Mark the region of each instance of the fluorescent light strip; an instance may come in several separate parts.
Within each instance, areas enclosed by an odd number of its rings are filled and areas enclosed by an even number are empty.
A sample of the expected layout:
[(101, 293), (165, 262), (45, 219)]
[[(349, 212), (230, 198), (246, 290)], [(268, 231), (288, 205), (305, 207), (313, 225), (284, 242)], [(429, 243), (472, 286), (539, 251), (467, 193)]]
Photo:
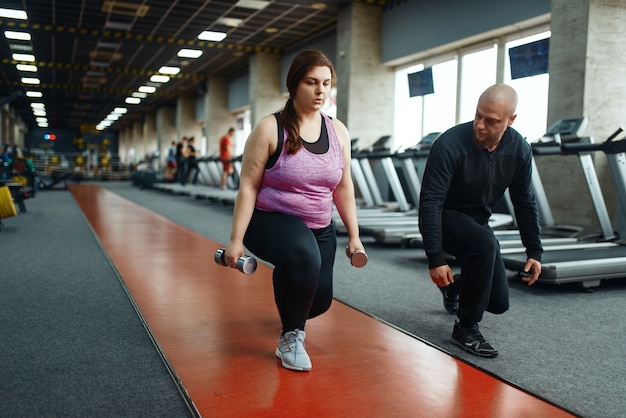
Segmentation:
[(176, 54), (180, 57), (187, 58), (197, 58), (201, 56), (203, 52), (201, 50), (189, 49), (182, 49)]
[(0, 17), (10, 18), (14, 19), (18, 19), (27, 20), (28, 18), (27, 13), (23, 10), (8, 9), (4, 8), (0, 8)]
[(21, 61), (34, 62), (35, 60), (35, 56), (31, 54), (24, 54), (18, 53), (14, 53), (13, 52), (12, 57), (15, 61)]
[(205, 31), (204, 31), (198, 35), (198, 39), (208, 41), (212, 41), (217, 42), (221, 41), (226, 38), (227, 34), (223, 32)]
[(37, 72), (37, 66), (35, 65), (17, 64), (16, 67), (19, 71), (30, 72)]
[(40, 84), (40, 79), (31, 77), (22, 77), (20, 81), (24, 84)]
[(156, 87), (152, 86), (140, 86), (138, 89), (139, 92), (144, 93), (149, 93), (147, 94), (155, 93), (156, 91)]
[(175, 75), (179, 73), (180, 72), (180, 68), (177, 67), (163, 66), (158, 70), (159, 73), (164, 74)]
[(23, 44), (9, 43), (9, 48), (13, 51), (30, 52), (34, 51), (31, 45)]
[(7, 39), (19, 40), (30, 41), (31, 37), (30, 33), (25, 32), (9, 31), (5, 31), (4, 34)]
[(163, 83), (167, 83), (170, 79), (170, 77), (163, 75), (153, 75), (150, 77), (150, 81), (152, 82)]

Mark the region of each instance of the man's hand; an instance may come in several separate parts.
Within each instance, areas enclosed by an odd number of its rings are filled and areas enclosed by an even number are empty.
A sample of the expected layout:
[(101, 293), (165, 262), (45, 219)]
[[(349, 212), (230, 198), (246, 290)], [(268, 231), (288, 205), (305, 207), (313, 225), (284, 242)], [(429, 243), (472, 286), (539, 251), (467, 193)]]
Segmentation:
[(454, 282), (454, 278), (452, 272), (450, 268), (446, 263), (444, 265), (429, 269), (430, 275), (433, 282), (439, 287), (444, 287)]
[(529, 286), (535, 283), (538, 279), (541, 272), (541, 263), (534, 259), (528, 258), (523, 270), (528, 275), (522, 275), (522, 281), (527, 282)]

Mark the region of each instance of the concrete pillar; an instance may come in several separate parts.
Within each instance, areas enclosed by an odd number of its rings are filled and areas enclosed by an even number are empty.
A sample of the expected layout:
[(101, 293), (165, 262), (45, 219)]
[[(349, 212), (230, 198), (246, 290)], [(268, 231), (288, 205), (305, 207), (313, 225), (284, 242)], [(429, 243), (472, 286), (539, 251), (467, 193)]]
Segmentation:
[(204, 132), (207, 137), (207, 154), (214, 152), (219, 153), (219, 140), (223, 135), (227, 133), (228, 129), (236, 126), (236, 117), (228, 110), (228, 81), (222, 77), (209, 77), (207, 84), (207, 93), (205, 96)]
[(167, 157), (167, 153), (170, 147), (172, 141), (178, 142), (178, 140), (175, 123), (175, 111), (174, 107), (168, 106), (163, 106), (156, 110), (156, 128), (160, 152), (161, 154), (161, 162), (164, 162)]
[[(584, 116), (589, 118), (586, 135), (594, 137), (596, 142), (602, 141), (619, 126), (624, 124), (624, 110), (626, 106), (626, 56), (623, 52), (623, 42), (625, 38), (626, 4), (623, 0), (551, 0), (551, 29), (549, 70), (550, 78), (548, 114), (549, 126), (559, 119)], [(536, 158), (552, 208), (556, 222), (586, 225), (596, 225), (595, 212), (587, 193), (583, 192), (585, 185), (578, 161), (572, 157)], [(597, 153), (594, 157), (604, 196), (614, 223), (617, 204), (613, 184), (604, 155)]]
[(361, 148), (374, 142), (382, 136), (392, 134), (393, 128), (395, 77), (394, 70), (384, 66), (381, 61), (381, 8), (359, 3), (351, 2), (340, 9), (338, 16), (338, 56), (336, 60), (337, 84), (337, 117), (347, 125), (352, 138), (359, 138)]
[(146, 152), (143, 140), (143, 125), (141, 121), (137, 120), (132, 123), (132, 147), (131, 152), (134, 156), (134, 163), (144, 159)]
[(127, 157), (127, 153), (129, 148), (128, 143), (129, 143), (127, 133), (127, 128), (122, 128), (124, 129), (119, 130), (118, 135), (118, 156), (120, 163), (124, 164), (128, 163)]
[(190, 92), (184, 92), (180, 94), (177, 100), (176, 111), (176, 129), (178, 138), (195, 136), (197, 143), (203, 135), (201, 124), (196, 120), (196, 94), (195, 90)]
[(250, 62), (249, 100), (250, 102), (250, 121), (253, 129), (257, 122), (265, 116), (281, 109), (284, 105), (287, 98), (281, 95), (281, 86), (284, 80), (281, 80), (281, 58), (279, 54), (263, 53), (257, 53), (251, 57)]
[(142, 132), (145, 153), (151, 156), (157, 151), (159, 151), (159, 147), (157, 139), (156, 126), (156, 116), (154, 112), (149, 112), (144, 114), (143, 121), (143, 134)]

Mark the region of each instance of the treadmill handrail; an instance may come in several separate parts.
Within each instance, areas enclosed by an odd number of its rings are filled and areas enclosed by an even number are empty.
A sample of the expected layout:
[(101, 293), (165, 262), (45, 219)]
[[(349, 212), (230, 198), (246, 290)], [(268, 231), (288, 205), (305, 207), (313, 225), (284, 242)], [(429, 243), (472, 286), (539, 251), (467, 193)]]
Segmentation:
[(624, 129), (620, 127), (602, 143), (594, 143), (589, 138), (589, 142), (569, 143), (565, 143), (561, 144), (561, 149), (563, 153), (570, 154), (585, 152), (602, 151), (608, 154), (618, 154), (626, 151), (626, 140), (622, 139), (617, 141), (613, 141)]
[(545, 145), (538, 143), (532, 143), (531, 146), (533, 155), (557, 155), (562, 154), (562, 150), (560, 146), (556, 145)]

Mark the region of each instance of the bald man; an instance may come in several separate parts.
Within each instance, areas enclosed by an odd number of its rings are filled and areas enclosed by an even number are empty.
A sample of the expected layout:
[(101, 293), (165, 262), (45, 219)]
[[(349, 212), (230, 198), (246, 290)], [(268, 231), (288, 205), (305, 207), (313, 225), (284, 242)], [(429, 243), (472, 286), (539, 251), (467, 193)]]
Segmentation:
[[(508, 187), (527, 258), (524, 270), (529, 273), (525, 280), (530, 286), (537, 280), (541, 271), (542, 249), (536, 202), (531, 182), (532, 150), (526, 140), (511, 127), (516, 117), (517, 95), (514, 89), (505, 84), (496, 84), (484, 91), (478, 101), (474, 121), (458, 125), (445, 132), (435, 141), (429, 154), (422, 184), (419, 208), (419, 224), (429, 265), (430, 276), (443, 295), (444, 309), (458, 317), (453, 329), (452, 341), (470, 353), (484, 357), (496, 357), (499, 352), (482, 336), (478, 325), (485, 311), (496, 314), (502, 314), (509, 309), (509, 294), (507, 277), (498, 242), (488, 223), (493, 209)], [(454, 275), (446, 260), (446, 254), (454, 256), (460, 265), (460, 275)]]

